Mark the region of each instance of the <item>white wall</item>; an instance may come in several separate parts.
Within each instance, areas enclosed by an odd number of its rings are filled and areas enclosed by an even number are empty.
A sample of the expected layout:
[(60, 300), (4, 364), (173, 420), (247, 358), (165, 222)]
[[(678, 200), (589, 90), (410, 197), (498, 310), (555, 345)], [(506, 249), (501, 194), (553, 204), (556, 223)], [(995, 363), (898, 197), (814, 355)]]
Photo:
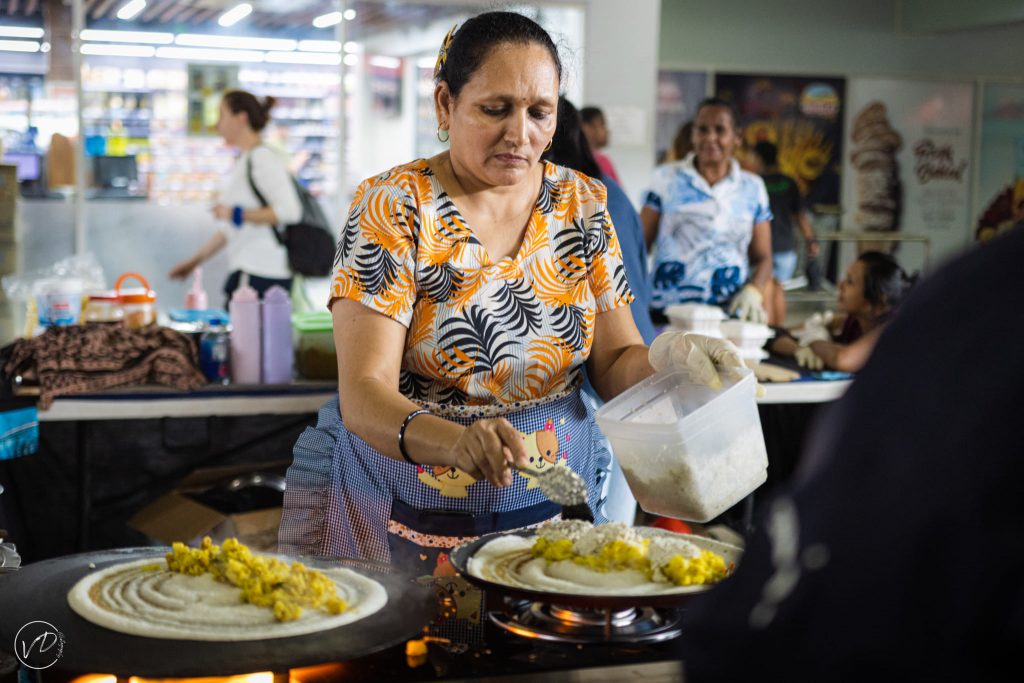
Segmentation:
[(628, 4), (606, 0), (592, 0), (588, 3), (585, 32), (583, 100), (577, 106), (595, 105), (603, 109), (608, 120), (612, 141), (606, 152), (612, 159), (628, 195), (636, 202), (648, 184), (655, 154), (655, 112), (658, 59), (658, 28), (662, 13), (662, 0), (631, 0)]
[(859, 0), (855, 2), (808, 0), (663, 0), (661, 15), (659, 62), (661, 67), (709, 67), (720, 70), (729, 69), (847, 75), (877, 75), (960, 79), (1024, 77), (1024, 23), (964, 31), (929, 34), (911, 34), (898, 31), (898, 0)]

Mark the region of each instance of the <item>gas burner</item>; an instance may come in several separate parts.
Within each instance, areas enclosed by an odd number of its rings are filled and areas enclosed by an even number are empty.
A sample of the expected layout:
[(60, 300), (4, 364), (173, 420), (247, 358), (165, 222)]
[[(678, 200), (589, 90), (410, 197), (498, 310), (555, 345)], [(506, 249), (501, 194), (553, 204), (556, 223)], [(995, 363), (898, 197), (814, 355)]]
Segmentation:
[(680, 634), (681, 613), (677, 610), (646, 607), (629, 608), (624, 610), (571, 608), (545, 603), (506, 599), (504, 612), (489, 612), (489, 619), (501, 628), (520, 636), (558, 642), (583, 643), (625, 643), (658, 642), (674, 638)]

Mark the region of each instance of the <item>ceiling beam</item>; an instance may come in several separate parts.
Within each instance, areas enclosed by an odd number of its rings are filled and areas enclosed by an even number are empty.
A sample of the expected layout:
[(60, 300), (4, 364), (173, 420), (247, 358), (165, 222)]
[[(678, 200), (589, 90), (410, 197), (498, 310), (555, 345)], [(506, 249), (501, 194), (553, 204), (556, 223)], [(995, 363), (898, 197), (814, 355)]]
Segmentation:
[(26, 16), (30, 16), (34, 14), (38, 7), (38, 0), (28, 0), (25, 7), (24, 13)]
[(100, 0), (93, 8), (90, 16), (94, 19), (102, 18), (114, 3), (117, 0)]
[(167, 10), (160, 15), (159, 18), (160, 23), (166, 23), (188, 9), (190, 5), (190, 0), (182, 0), (175, 3)]
[(19, 0), (8, 0), (8, 13), (15, 16), (18, 12), (19, 6)]
[(175, 2), (175, 0), (157, 0), (150, 4), (139, 17), (142, 21), (147, 22), (152, 21)]

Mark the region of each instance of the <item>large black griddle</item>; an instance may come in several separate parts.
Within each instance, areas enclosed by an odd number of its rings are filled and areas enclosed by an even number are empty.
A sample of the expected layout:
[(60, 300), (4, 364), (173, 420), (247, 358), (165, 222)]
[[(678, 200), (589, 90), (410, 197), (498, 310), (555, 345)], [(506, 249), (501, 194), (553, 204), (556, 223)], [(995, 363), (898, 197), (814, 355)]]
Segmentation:
[(220, 642), (157, 639), (132, 636), (98, 626), (80, 617), (67, 603), (67, 592), (88, 573), (114, 564), (149, 558), (163, 558), (169, 548), (134, 548), (85, 553), (35, 563), (0, 577), (0, 649), (8, 651), (20, 626), (32, 621), (47, 621), (63, 633), (65, 640), (63, 655), (53, 667), (81, 673), (106, 673), (120, 676), (169, 677), (219, 676), (264, 671), (282, 672), (292, 668), (357, 658), (392, 646), (421, 633), (437, 612), (437, 598), (429, 586), (416, 585), (407, 574), (377, 572), (356, 561), (301, 558), (307, 566), (322, 568), (344, 566), (380, 582), (388, 592), (388, 603), (373, 615), (334, 629), (301, 636), (254, 641)]
[[(472, 575), (468, 570), (469, 559), (486, 543), (498, 537), (512, 534), (532, 539), (536, 534), (532, 529), (489, 534), (459, 546), (450, 553), (450, 563), (466, 580), (485, 590), (518, 599), (570, 607), (598, 609), (623, 610), (639, 606), (679, 608), (710, 587), (685, 593), (673, 593), (658, 595), (593, 595), (522, 589), (482, 579)], [(701, 545), (720, 553), (724, 551), (731, 555), (738, 552), (737, 548), (720, 542), (701, 538)], [(671, 534), (675, 532), (652, 528), (644, 530), (651, 534)]]

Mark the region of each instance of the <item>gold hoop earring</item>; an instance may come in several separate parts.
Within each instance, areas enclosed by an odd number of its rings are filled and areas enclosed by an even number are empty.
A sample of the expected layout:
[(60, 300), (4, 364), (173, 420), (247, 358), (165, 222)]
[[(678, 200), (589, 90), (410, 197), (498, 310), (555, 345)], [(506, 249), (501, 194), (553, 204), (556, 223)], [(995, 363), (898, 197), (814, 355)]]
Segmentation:
[[(436, 135), (437, 139), (442, 143), (446, 143), (450, 140), (450, 135), (447, 129), (441, 129), (439, 125)], [(444, 133), (444, 137), (442, 137), (442, 133)]]
[(553, 142), (553, 138), (552, 138), (544, 149), (543, 151), (546, 152), (550, 150), (552, 146)]

